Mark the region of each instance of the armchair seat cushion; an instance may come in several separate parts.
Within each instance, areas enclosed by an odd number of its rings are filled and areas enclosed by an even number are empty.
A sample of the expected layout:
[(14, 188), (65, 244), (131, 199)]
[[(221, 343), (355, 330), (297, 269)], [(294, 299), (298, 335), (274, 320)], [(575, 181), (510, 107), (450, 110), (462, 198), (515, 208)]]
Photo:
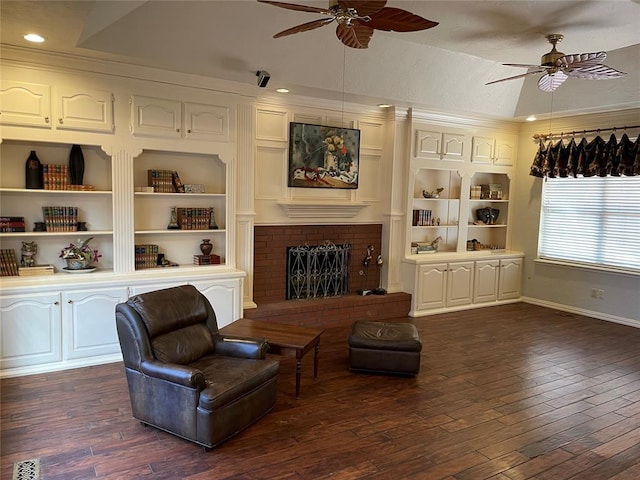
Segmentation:
[(200, 394), (199, 407), (205, 410), (213, 411), (222, 407), (228, 403), (252, 392), (266, 383), (272, 378), (278, 376), (279, 365), (277, 361), (269, 359), (261, 360), (249, 360), (241, 358), (228, 357), (219, 355), (210, 355), (190, 364), (190, 367), (201, 370), (204, 374), (206, 387)]

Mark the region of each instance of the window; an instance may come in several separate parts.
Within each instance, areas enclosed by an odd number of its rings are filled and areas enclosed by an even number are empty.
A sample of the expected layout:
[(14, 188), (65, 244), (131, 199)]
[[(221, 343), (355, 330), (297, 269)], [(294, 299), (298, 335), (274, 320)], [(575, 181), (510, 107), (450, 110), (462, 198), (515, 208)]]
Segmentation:
[(538, 254), (540, 258), (582, 264), (619, 269), (640, 273), (640, 176), (628, 177), (549, 178), (544, 183)]

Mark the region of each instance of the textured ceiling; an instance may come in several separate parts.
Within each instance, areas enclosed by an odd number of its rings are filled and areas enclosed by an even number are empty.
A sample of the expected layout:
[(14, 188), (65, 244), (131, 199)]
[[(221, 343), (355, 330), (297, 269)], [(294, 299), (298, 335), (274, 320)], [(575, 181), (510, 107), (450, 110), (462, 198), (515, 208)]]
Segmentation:
[[(387, 5), (404, 9), (440, 23), (437, 27), (420, 32), (400, 33), (376, 31), (367, 50), (346, 49), (335, 37), (335, 24), (275, 40), (274, 33), (321, 17), (317, 14), (287, 10), (249, 0), (219, 1), (77, 1), (1, 1), (1, 42), (7, 45), (26, 46), (21, 36), (29, 31), (38, 31), (48, 39), (37, 49), (106, 58), (255, 85), (255, 70), (266, 69), (273, 75), (267, 89), (256, 89), (257, 95), (284, 85), (297, 94), (370, 103), (387, 102), (402, 106), (413, 106), (459, 112), (470, 112), (510, 118), (550, 110), (550, 96), (535, 89), (536, 77), (486, 86), (485, 82), (525, 72), (500, 63), (539, 63), (541, 55), (551, 50), (544, 36), (549, 33), (562, 33), (565, 37), (558, 49), (567, 53), (608, 51), (607, 65), (629, 73), (624, 79), (604, 81), (570, 80), (554, 94), (554, 109), (576, 112), (640, 106), (640, 3), (630, 0), (580, 1), (451, 1), (389, 1)], [(326, 1), (288, 1), (325, 8)]]

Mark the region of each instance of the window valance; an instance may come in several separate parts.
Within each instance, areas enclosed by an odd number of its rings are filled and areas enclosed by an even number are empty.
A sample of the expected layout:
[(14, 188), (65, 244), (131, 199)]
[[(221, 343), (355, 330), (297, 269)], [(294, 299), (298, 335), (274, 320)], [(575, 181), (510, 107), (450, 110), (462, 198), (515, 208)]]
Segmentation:
[(539, 138), (539, 147), (530, 170), (530, 175), (538, 177), (547, 177), (552, 178), (561, 177), (624, 176), (640, 175), (640, 153), (639, 136), (634, 140), (625, 133), (618, 140), (614, 131), (606, 141), (601, 137), (598, 130), (598, 135), (589, 142), (585, 135), (580, 139), (573, 134), (567, 142), (561, 133), (559, 141), (548, 140), (544, 137)]

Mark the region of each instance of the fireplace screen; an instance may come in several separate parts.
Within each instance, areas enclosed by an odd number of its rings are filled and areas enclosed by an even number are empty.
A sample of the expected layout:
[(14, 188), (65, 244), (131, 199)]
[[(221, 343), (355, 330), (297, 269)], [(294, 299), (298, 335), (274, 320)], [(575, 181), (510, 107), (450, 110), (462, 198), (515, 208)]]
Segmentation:
[(348, 281), (350, 245), (336, 245), (330, 242), (317, 246), (300, 246), (287, 248), (287, 276), (286, 299), (295, 299), (312, 298), (338, 296), (348, 292)]

